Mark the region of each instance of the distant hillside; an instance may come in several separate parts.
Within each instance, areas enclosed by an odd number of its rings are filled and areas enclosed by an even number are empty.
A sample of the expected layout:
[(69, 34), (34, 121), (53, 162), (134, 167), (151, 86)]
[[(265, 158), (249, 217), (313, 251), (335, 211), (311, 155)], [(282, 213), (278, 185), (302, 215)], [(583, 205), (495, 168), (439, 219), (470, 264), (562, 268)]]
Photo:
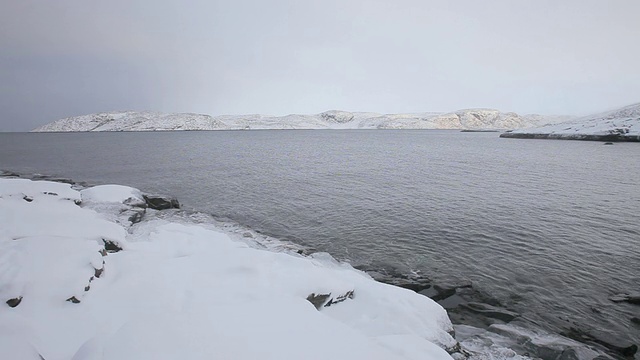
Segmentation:
[(640, 141), (640, 103), (638, 103), (621, 108), (576, 119), (566, 122), (534, 128), (516, 130), (502, 134), (501, 137), (510, 138), (560, 139), (579, 140), (620, 141)]
[(34, 129), (33, 132), (76, 132), (99, 131), (161, 131), (184, 130), (295, 129), (454, 129), (481, 130), (496, 129), (505, 130), (538, 126), (548, 123), (556, 123), (568, 117), (533, 115), (521, 115), (511, 112), (506, 113), (491, 109), (468, 109), (447, 113), (383, 114), (360, 112), (350, 112), (333, 110), (313, 115), (288, 115), (284, 116), (248, 115), (226, 115), (213, 117), (208, 115), (194, 114), (167, 114), (152, 112), (138, 112), (132, 111), (99, 113), (61, 119)]

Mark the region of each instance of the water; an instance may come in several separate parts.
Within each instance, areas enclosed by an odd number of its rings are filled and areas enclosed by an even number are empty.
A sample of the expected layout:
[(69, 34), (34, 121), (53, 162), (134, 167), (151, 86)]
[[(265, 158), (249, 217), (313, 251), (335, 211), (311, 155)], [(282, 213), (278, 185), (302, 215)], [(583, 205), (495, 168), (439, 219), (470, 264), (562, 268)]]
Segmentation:
[(640, 316), (639, 306), (613, 303), (607, 297), (620, 292), (640, 292), (640, 145), (622, 143), (607, 147), (598, 142), (499, 139), (497, 133), (464, 133), (453, 131), (262, 131), (139, 133), (0, 134), (0, 169), (63, 176), (95, 184), (116, 183), (137, 187), (151, 193), (165, 193), (177, 196), (185, 208), (210, 213), (287, 241), (328, 253), (357, 265), (393, 267), (405, 272), (419, 271), (438, 281), (469, 279), (476, 288), (549, 330), (561, 332), (573, 327), (603, 331), (626, 342), (640, 344), (640, 327), (631, 323), (631, 317)]

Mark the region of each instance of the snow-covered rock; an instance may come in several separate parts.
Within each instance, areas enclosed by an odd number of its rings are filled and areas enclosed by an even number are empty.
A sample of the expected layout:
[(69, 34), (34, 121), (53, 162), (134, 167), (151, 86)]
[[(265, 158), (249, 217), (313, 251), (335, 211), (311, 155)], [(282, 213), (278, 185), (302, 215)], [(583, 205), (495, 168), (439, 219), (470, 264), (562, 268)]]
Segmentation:
[[(444, 309), (428, 298), (408, 290), (376, 282), (367, 275), (324, 254), (306, 257), (293, 252), (273, 252), (258, 248), (250, 242), (207, 226), (181, 221), (179, 217), (149, 218), (126, 229), (101, 209), (112, 204), (140, 203), (140, 192), (135, 189), (111, 185), (76, 191), (70, 185), (50, 182), (0, 178), (0, 340), (0, 357), (8, 359), (78, 359), (336, 359), (452, 359), (446, 350), (458, 345), (451, 335), (453, 327)], [(122, 251), (111, 253), (104, 251), (104, 239), (114, 240), (126, 245)], [(333, 303), (324, 302), (317, 307), (308, 300), (311, 294), (328, 294)], [(12, 307), (4, 301), (19, 298), (19, 303)]]
[(516, 130), (502, 134), (501, 137), (522, 138), (563, 139), (588, 140), (617, 141), (640, 141), (640, 103), (638, 103), (614, 110), (587, 116), (567, 122), (529, 129), (522, 129)]
[(288, 115), (284, 116), (248, 115), (226, 115), (214, 117), (195, 114), (165, 114), (149, 112), (115, 112), (92, 114), (58, 120), (32, 130), (36, 132), (120, 131), (155, 131), (178, 130), (236, 130), (259, 129), (510, 129), (531, 127), (566, 120), (566, 117), (534, 115), (520, 115), (511, 112), (505, 113), (492, 109), (469, 109), (448, 113), (384, 114), (333, 110), (314, 115)]
[[(122, 226), (126, 229), (133, 224), (141, 221), (146, 212), (147, 204), (145, 197), (140, 191), (126, 186), (116, 185), (101, 185), (85, 189), (80, 191), (82, 201), (81, 202), (81, 207), (94, 210), (102, 215), (106, 219)], [(125, 245), (116, 241), (105, 241), (105, 243), (120, 249)]]

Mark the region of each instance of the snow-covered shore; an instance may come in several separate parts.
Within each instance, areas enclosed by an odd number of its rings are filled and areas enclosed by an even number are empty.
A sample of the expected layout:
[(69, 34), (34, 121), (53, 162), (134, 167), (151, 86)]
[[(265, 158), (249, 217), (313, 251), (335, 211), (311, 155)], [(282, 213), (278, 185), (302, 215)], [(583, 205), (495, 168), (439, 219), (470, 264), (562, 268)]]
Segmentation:
[(499, 135), (505, 138), (546, 139), (583, 140), (640, 142), (640, 104), (634, 104), (625, 107), (584, 117), (567, 122), (535, 128), (525, 129), (519, 129)]
[(254, 114), (250, 115), (225, 115), (212, 117), (208, 115), (187, 113), (169, 114), (151, 112), (119, 111), (91, 114), (61, 119), (39, 127), (32, 131), (37, 132), (75, 132), (146, 131), (208, 130), (301, 129), (473, 129), (477, 130), (496, 129), (504, 130), (537, 126), (568, 120), (568, 116), (547, 116), (532, 114), (521, 115), (511, 112), (503, 112), (493, 109), (466, 109), (448, 113), (382, 114), (365, 112), (352, 112), (333, 110), (318, 114), (306, 115), (293, 114), (284, 116), (274, 116)]
[(452, 336), (453, 327), (444, 309), (429, 298), (404, 289), (374, 281), (367, 275), (324, 254), (305, 256), (292, 252), (277, 252), (261, 249), (244, 240), (208, 226), (164, 220), (153, 216), (155, 210), (145, 209), (145, 200), (139, 190), (117, 185), (105, 185), (79, 190), (68, 184), (0, 177), (0, 358), (5, 359), (287, 359), (451, 359), (449, 354), (458, 344)]

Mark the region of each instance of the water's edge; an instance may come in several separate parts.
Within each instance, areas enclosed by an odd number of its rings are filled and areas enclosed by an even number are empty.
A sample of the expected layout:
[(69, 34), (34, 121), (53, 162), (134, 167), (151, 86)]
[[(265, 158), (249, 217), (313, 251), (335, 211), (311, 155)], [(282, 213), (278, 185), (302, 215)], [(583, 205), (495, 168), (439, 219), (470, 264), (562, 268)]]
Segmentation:
[[(407, 272), (387, 264), (374, 264), (370, 265), (356, 265), (355, 268), (367, 273), (377, 281), (408, 289), (432, 299), (445, 308), (457, 331), (456, 339), (463, 344), (463, 353), (471, 357), (478, 342), (488, 346), (493, 344), (508, 347), (521, 356), (546, 359), (592, 359), (597, 357), (604, 359), (633, 359), (638, 349), (637, 345), (623, 342), (604, 333), (595, 333), (576, 328), (564, 332), (526, 317), (505, 305), (490, 294), (476, 288), (472, 282), (466, 279), (453, 279), (443, 282), (435, 282), (426, 275), (413, 271)], [(287, 242), (225, 219), (220, 219), (210, 214), (181, 210), (168, 216), (182, 216), (186, 219), (214, 225), (224, 231), (236, 233), (243, 237), (252, 238), (267, 249), (278, 251), (294, 251), (304, 255), (311, 255), (316, 250), (297, 244)], [(15, 177), (36, 180), (42, 180), (66, 183), (80, 189), (96, 185), (61, 177), (38, 174), (24, 174), (0, 169), (0, 177)], [(349, 258), (336, 260), (349, 262)], [(541, 336), (545, 341), (539, 341)]]

